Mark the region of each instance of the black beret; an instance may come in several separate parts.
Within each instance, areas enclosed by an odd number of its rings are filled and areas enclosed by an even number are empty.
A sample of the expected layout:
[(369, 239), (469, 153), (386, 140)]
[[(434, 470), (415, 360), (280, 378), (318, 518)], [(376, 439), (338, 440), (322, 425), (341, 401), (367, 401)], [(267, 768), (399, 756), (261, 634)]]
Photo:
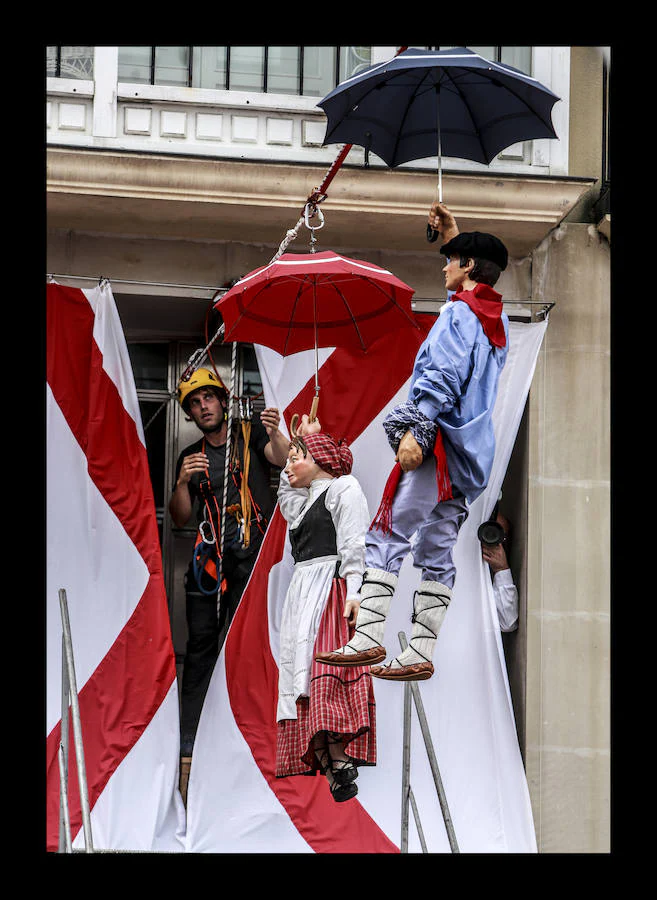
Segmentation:
[(475, 232), (460, 233), (449, 242), (441, 246), (440, 253), (446, 256), (453, 256), (457, 255), (488, 260), (498, 265), (502, 271), (506, 268), (508, 261), (508, 252), (503, 243), (495, 236), (487, 233)]

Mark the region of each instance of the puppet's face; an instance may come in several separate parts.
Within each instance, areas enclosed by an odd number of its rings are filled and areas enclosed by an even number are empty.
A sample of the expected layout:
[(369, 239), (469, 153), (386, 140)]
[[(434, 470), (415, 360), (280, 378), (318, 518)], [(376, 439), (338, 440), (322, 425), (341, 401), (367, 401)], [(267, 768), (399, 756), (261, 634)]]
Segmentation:
[(442, 270), (445, 275), (445, 282), (447, 291), (455, 291), (459, 289), (464, 279), (469, 273), (473, 267), (475, 261), (469, 260), (469, 265), (465, 267), (461, 267), (460, 263), (461, 257), (457, 255), (448, 259), (447, 263)]
[(287, 475), (291, 486), (295, 488), (301, 488), (308, 487), (315, 478), (322, 474), (323, 470), (316, 464), (310, 454), (304, 456), (302, 451), (296, 447), (292, 447), (289, 451), (288, 456), (288, 460), (285, 469)]

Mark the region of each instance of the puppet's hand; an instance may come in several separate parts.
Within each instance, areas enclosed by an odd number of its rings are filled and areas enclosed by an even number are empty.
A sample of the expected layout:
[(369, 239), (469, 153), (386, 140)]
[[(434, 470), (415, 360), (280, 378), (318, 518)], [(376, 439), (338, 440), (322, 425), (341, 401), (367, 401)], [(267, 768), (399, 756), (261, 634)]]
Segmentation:
[(360, 601), (355, 599), (347, 599), (345, 602), (343, 617), (347, 619), (348, 625), (355, 626), (360, 605)]
[(418, 468), (421, 464), (423, 460), (422, 449), (409, 429), (400, 441), (397, 453), (396, 458), (404, 472), (411, 471)]
[(308, 414), (302, 414), (301, 424), (297, 428), (297, 434), (302, 437), (305, 435), (310, 434), (321, 432), (321, 425), (318, 419), (316, 419), (310, 423)]
[(439, 232), (442, 243), (447, 243), (459, 233), (458, 227), (454, 216), (446, 206), (437, 201), (433, 203), (429, 213), (428, 222), (434, 230)]

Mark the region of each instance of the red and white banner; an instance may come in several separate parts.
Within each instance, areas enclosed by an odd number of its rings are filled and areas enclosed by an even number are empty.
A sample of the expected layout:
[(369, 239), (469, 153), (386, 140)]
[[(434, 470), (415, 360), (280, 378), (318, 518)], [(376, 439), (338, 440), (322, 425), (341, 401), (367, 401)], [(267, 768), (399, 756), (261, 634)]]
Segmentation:
[[(47, 292), (47, 850), (58, 848), (59, 808), (58, 750), (61, 738), (62, 631), (58, 591), (63, 587), (67, 597), (80, 708), (94, 849), (179, 852), (183, 850), (184, 810), (178, 789), (179, 725), (175, 664), (163, 577), (160, 546), (142, 424), (127, 347), (110, 287), (107, 283), (91, 291), (49, 284)], [(84, 847), (72, 724), (69, 730), (69, 803), (74, 849)]]
[[(277, 509), (216, 666), (199, 723), (187, 795), (186, 852), (227, 853), (398, 853), (400, 845), (403, 741), (403, 685), (376, 680), (378, 761), (375, 767), (360, 769), (358, 797), (340, 805), (331, 799), (325, 777), (275, 778), (277, 667), (281, 610), (293, 566), (284, 520)], [(489, 488), (472, 506), (454, 551), (458, 574), (449, 611), (439, 638), (434, 659), (437, 675), (419, 686), (460, 852), (537, 852), (526, 778), (518, 744), (490, 578), (482, 562), (476, 528), (489, 515), (506, 471), (545, 329), (542, 325), (512, 325), (509, 355), (494, 416), (498, 448)], [(385, 336), (362, 357), (339, 349), (321, 351), (319, 419), (324, 430), (349, 441), (354, 455), (354, 475), (360, 480), (373, 516), (394, 460), (380, 423), (392, 407), (406, 398), (414, 357), (434, 318), (418, 315), (421, 330), (405, 329)], [(422, 838), (411, 814), (408, 851), (446, 852), (451, 851), (424, 740), (413, 712), (410, 782), (419, 813)], [(285, 358), (260, 346), (257, 351), (267, 404), (281, 408), (288, 427), (292, 414), (309, 412), (313, 395), (313, 352)], [(420, 575), (408, 557), (401, 571), (398, 591), (387, 622), (385, 639), (389, 657), (399, 652), (399, 631), (410, 637), (413, 594)]]

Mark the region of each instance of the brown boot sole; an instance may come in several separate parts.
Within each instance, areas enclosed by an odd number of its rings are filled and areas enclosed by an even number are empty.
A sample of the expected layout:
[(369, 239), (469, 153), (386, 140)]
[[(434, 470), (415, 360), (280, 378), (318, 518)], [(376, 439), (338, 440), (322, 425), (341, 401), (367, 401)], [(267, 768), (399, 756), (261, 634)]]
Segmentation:
[(385, 659), (387, 652), (385, 648), (381, 646), (351, 654), (346, 654), (331, 652), (320, 652), (315, 655), (315, 661), (328, 665), (343, 667), (370, 666), (380, 662)]
[(396, 668), (377, 666), (372, 667), (370, 674), (374, 677), (392, 681), (418, 681), (430, 679), (434, 673), (433, 663), (425, 662)]

